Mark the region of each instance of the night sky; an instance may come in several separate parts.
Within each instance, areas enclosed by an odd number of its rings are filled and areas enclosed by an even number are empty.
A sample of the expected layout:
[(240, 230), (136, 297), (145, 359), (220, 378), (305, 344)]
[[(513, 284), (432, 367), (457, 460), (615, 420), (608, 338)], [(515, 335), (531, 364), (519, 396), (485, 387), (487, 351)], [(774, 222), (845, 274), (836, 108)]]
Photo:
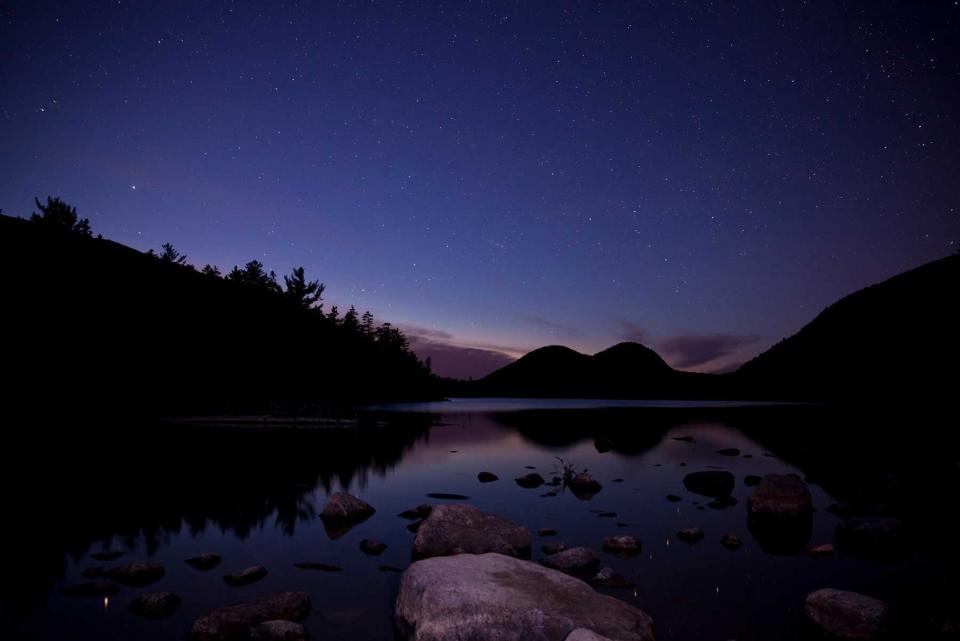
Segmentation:
[(94, 232), (143, 250), (170, 241), (198, 266), (212, 262), (224, 270), (255, 258), (280, 274), (299, 264), (327, 285), (326, 304), (356, 305), (405, 328), (421, 356), (432, 355), (438, 373), (479, 376), (536, 346), (560, 343), (591, 353), (628, 338), (654, 347), (675, 367), (703, 371), (727, 370), (800, 328), (826, 306), (848, 292), (955, 251), (960, 240), (960, 9), (956, 1), (558, 2), (53, 2), (13, 0), (0, 4), (0, 205), (7, 214), (29, 216), (35, 196), (60, 195), (90, 219)]

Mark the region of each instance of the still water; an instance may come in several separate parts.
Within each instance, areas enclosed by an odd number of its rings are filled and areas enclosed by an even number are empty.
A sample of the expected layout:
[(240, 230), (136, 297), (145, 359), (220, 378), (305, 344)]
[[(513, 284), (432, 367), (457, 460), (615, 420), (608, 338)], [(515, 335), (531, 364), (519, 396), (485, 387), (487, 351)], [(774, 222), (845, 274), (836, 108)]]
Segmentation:
[[(802, 610), (805, 594), (821, 587), (851, 589), (895, 602), (904, 621), (931, 621), (943, 609), (930, 594), (938, 594), (948, 603), (955, 594), (955, 560), (935, 545), (911, 544), (907, 552), (892, 559), (857, 558), (840, 551), (828, 558), (812, 558), (801, 548), (772, 551), (749, 530), (746, 515), (745, 475), (796, 474), (808, 481), (816, 513), (804, 544), (833, 542), (840, 518), (825, 509), (836, 501), (880, 501), (917, 532), (927, 525), (902, 505), (904, 472), (887, 466), (885, 449), (865, 454), (862, 446), (820, 445), (838, 428), (817, 408), (746, 407), (742, 404), (538, 402), (486, 399), (416, 407), (378, 408), (364, 427), (329, 430), (245, 430), (159, 426), (119, 429), (96, 437), (75, 432), (31, 469), (5, 477), (4, 551), (8, 555), (0, 609), (2, 638), (45, 639), (186, 639), (192, 620), (207, 610), (277, 590), (305, 590), (311, 595), (314, 610), (305, 622), (312, 639), (393, 639), (392, 608), (401, 576), (379, 566), (408, 567), (413, 536), (398, 513), (419, 504), (441, 502), (426, 495), (444, 492), (524, 525), (534, 534), (533, 559), (539, 558), (541, 544), (556, 541), (597, 550), (603, 563), (636, 583), (634, 588), (600, 590), (643, 608), (653, 617), (658, 640), (803, 639)], [(109, 599), (65, 597), (63, 587), (86, 580), (80, 573), (93, 566), (111, 567), (137, 561), (163, 564), (166, 576), (144, 588), (125, 587)], [(329, 537), (318, 517), (330, 493), (343, 489), (374, 505), (377, 513), (338, 538)], [(554, 488), (522, 489), (512, 479), (535, 469), (549, 480), (563, 462), (589, 471), (604, 487), (588, 501)], [(689, 471), (724, 469), (736, 475), (735, 504), (722, 510), (707, 506), (711, 499), (686, 491), (682, 480)], [(142, 619), (127, 609), (137, 595), (157, 591), (175, 591), (183, 601), (176, 614), (160, 620)], [(628, 533), (641, 540), (644, 553), (627, 561), (601, 552), (602, 537)], [(225, 585), (223, 574), (260, 563), (270, 574), (249, 586)], [(222, 555), (221, 566), (205, 573), (183, 562), (206, 551)], [(677, 540), (676, 531), (695, 526), (704, 530), (705, 538), (692, 546)], [(358, 544), (369, 537), (388, 544), (381, 556), (364, 555)], [(339, 573), (298, 569), (298, 561), (340, 565)], [(737, 534), (744, 546), (732, 551), (720, 546), (721, 535)], [(123, 550), (116, 561), (96, 561), (92, 553)], [(481, 470), (500, 476), (497, 482), (478, 483)], [(538, 537), (538, 528), (556, 528), (556, 536)], [(717, 453), (728, 448), (740, 450), (735, 456)], [(955, 471), (946, 470), (947, 483), (955, 482)]]

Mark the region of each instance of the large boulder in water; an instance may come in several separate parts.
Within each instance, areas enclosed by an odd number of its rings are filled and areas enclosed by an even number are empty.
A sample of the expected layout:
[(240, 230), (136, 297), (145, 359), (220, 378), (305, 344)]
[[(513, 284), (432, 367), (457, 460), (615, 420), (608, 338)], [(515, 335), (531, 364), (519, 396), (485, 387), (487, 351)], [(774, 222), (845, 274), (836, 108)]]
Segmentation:
[(245, 640), (250, 638), (252, 628), (260, 623), (277, 620), (298, 621), (306, 617), (312, 608), (308, 593), (303, 592), (280, 592), (261, 596), (253, 601), (215, 609), (194, 620), (190, 633), (190, 640), (195, 641), (222, 641)]
[(810, 593), (806, 598), (805, 613), (808, 620), (820, 633), (828, 638), (855, 641), (869, 641), (880, 638), (885, 628), (889, 609), (885, 602), (858, 593), (832, 589), (823, 589)]
[(532, 540), (529, 530), (503, 517), (484, 512), (473, 506), (458, 504), (437, 505), (419, 527), (413, 545), (412, 555), (414, 559), (461, 554), (480, 554), (491, 552), (525, 558), (529, 557)]
[(716, 498), (728, 496), (733, 492), (735, 484), (735, 479), (732, 473), (725, 471), (708, 470), (708, 471), (693, 472), (686, 475), (683, 481), (685, 488), (691, 492), (705, 496)]
[(793, 518), (802, 517), (812, 511), (812, 497), (807, 485), (800, 479), (794, 476), (770, 474), (765, 476), (750, 494), (747, 500), (747, 509), (749, 514), (775, 518)]
[[(652, 619), (645, 613), (618, 599), (600, 594), (580, 580), (533, 563), (498, 554), (482, 554), (427, 559), (412, 564), (403, 575), (395, 611), (397, 629), (401, 636), (412, 641), (562, 641), (579, 628), (616, 641), (653, 641)], [(581, 634), (575, 638), (592, 639)]]

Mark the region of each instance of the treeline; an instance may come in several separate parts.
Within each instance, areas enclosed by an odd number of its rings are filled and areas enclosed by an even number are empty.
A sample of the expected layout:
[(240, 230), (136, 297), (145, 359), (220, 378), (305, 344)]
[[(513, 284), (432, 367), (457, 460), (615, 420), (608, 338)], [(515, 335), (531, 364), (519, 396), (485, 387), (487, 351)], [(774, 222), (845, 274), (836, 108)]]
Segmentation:
[[(336, 305), (325, 309), (325, 284), (308, 278), (301, 266), (280, 278), (255, 259), (224, 274), (215, 265), (196, 268), (170, 243), (144, 253), (94, 235), (88, 219), (81, 218), (75, 208), (59, 198), (47, 198), (27, 220), (3, 217), (3, 259), (24, 279), (14, 279), (3, 296), (15, 306), (14, 321), (33, 342), (28, 344), (62, 372), (105, 364), (140, 374), (152, 389), (137, 384), (128, 375), (108, 377), (129, 396), (122, 403), (156, 412), (211, 411), (300, 411), (317, 403), (434, 397), (435, 382), (429, 363), (418, 360), (401, 331), (387, 322), (377, 323), (369, 311), (360, 314), (353, 305), (342, 315)], [(60, 325), (71, 325), (72, 340), (37, 329), (55, 317)], [(42, 282), (59, 282), (57, 297), (44, 296)], [(59, 395), (73, 387), (91, 387), (76, 382), (56, 385)], [(62, 377), (48, 373), (36, 375), (44, 385)], [(97, 395), (99, 388), (69, 395), (74, 399)], [(153, 360), (142, 364), (131, 358), (139, 351)], [(27, 369), (36, 369), (29, 354), (21, 354)]]

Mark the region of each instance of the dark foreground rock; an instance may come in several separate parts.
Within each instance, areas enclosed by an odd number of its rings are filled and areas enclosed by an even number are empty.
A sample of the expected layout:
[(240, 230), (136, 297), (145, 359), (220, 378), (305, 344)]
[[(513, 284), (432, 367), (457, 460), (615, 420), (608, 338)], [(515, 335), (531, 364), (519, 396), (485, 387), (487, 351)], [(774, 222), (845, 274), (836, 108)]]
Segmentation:
[(855, 641), (869, 641), (880, 638), (886, 626), (889, 607), (885, 602), (858, 593), (831, 589), (822, 589), (811, 593), (807, 596), (805, 604), (805, 613), (808, 620), (820, 633), (828, 638)]
[(487, 483), (496, 481), (500, 478), (491, 472), (483, 471), (478, 474), (478, 478), (479, 482), (483, 483)]
[(168, 616), (174, 613), (181, 603), (180, 597), (174, 593), (170, 592), (156, 592), (142, 595), (134, 600), (129, 607), (131, 611), (138, 615), (151, 618), (159, 618)]
[(204, 553), (197, 556), (184, 560), (187, 564), (196, 569), (202, 571), (207, 571), (216, 568), (221, 562), (221, 558), (219, 555), (211, 553)]
[(252, 627), (250, 631), (250, 641), (307, 641), (308, 637), (306, 630), (301, 624), (290, 621), (280, 620), (274, 620), (261, 623)]
[(252, 601), (213, 610), (196, 619), (193, 623), (189, 637), (193, 641), (224, 641), (245, 640), (250, 638), (253, 627), (263, 622), (276, 620), (299, 621), (306, 617), (312, 608), (308, 594), (304, 592), (281, 592), (261, 596)]
[(107, 572), (107, 576), (114, 581), (123, 585), (132, 586), (144, 586), (156, 582), (166, 574), (165, 569), (161, 565), (149, 563), (135, 563), (111, 569)]
[(378, 556), (387, 549), (387, 545), (376, 539), (364, 539), (360, 542), (359, 546), (362, 552), (368, 555)]
[(262, 579), (268, 572), (266, 568), (261, 565), (257, 565), (240, 570), (240, 571), (225, 575), (224, 580), (227, 584), (235, 586), (246, 585)]
[(429, 559), (412, 564), (403, 575), (395, 609), (397, 629), (402, 638), (419, 641), (501, 641), (522, 639), (526, 641), (561, 641), (578, 628), (585, 629), (577, 638), (587, 641), (596, 641), (590, 633), (619, 641), (653, 641), (652, 620), (647, 614), (617, 599), (598, 593), (584, 582), (536, 564), (497, 554), (483, 554)]
[(412, 555), (414, 559), (461, 554), (479, 554), (494, 552), (516, 557), (529, 557), (532, 538), (527, 529), (499, 516), (484, 512), (472, 505), (435, 505), (429, 517), (424, 520), (418, 529), (413, 545)]
[(599, 566), (599, 558), (596, 553), (585, 547), (576, 547), (563, 550), (554, 554), (548, 555), (541, 559), (541, 563), (547, 567), (568, 574), (581, 576), (594, 574)]
[(343, 535), (355, 525), (365, 520), (375, 513), (375, 509), (367, 503), (356, 497), (345, 492), (340, 491), (331, 495), (320, 516), (329, 537), (335, 539)]
[(682, 530), (677, 533), (677, 537), (682, 541), (689, 544), (694, 544), (703, 539), (704, 535), (703, 531), (697, 527), (693, 527)]
[(707, 471), (692, 472), (686, 475), (683, 482), (686, 489), (694, 493), (714, 498), (729, 496), (733, 491), (735, 483), (735, 479), (732, 473), (725, 471), (718, 471), (711, 470)]
[(331, 564), (316, 562), (298, 562), (293, 564), (294, 566), (301, 569), (329, 572), (339, 572), (344, 570), (341, 566)]

